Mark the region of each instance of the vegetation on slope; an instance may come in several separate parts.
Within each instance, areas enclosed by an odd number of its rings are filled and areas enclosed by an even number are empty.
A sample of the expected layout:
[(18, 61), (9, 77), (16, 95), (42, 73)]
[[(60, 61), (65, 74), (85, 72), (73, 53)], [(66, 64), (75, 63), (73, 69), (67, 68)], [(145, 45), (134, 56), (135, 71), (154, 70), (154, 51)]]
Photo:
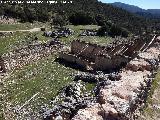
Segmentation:
[(10, 16), (17, 18), (20, 18), (22, 22), (30, 21), (28, 22), (39, 21), (43, 21), (41, 22), (49, 21), (53, 18), (56, 18), (55, 22), (56, 21), (61, 21), (61, 23), (66, 24), (70, 23), (75, 25), (80, 24), (84, 25), (89, 24), (103, 24), (107, 21), (111, 21), (114, 24), (120, 27), (127, 28), (130, 32), (135, 33), (139, 33), (143, 31), (150, 30), (152, 30), (154, 22), (145, 18), (137, 16), (119, 8), (113, 7), (112, 5), (106, 4), (99, 2), (96, 0), (74, 0), (73, 3), (67, 4), (58, 3), (56, 4), (49, 4), (45, 3), (41, 4), (11, 4), (13, 5), (7, 4), (3, 4), (2, 3), (0, 13), (5, 15)]

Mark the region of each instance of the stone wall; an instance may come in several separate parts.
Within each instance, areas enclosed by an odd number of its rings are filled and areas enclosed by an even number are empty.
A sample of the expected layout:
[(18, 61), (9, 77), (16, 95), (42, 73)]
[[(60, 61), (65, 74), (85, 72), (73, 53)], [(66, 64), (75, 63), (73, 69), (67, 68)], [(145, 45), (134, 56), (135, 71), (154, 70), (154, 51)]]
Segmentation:
[[(72, 119), (73, 120), (86, 120), (90, 119), (105, 120), (129, 120), (136, 119), (135, 116), (137, 117), (139, 116), (136, 116), (141, 114), (136, 114), (136, 110), (137, 112), (139, 108), (141, 110), (146, 101), (147, 96), (155, 76), (156, 70), (157, 72), (159, 58), (158, 57), (160, 54), (160, 50), (159, 45), (158, 45), (154, 43), (147, 50), (143, 52), (143, 54), (139, 53), (140, 58), (137, 58), (130, 61), (127, 67), (121, 70), (117, 75), (121, 76), (119, 80), (117, 81), (112, 81), (110, 85), (106, 85), (100, 88), (100, 90), (98, 94), (98, 98), (97, 102), (92, 104), (92, 105), (87, 107), (84, 109), (80, 109), (77, 113)], [(148, 61), (155, 61), (154, 63), (150, 62)], [(156, 61), (156, 64), (152, 64), (155, 63)]]
[(68, 62), (74, 63), (82, 67), (83, 68), (87, 69), (87, 65), (88, 67), (89, 65), (90, 64), (88, 60), (85, 60), (72, 54), (65, 53), (61, 52), (63, 53), (60, 53), (59, 58), (64, 60)]
[(76, 60), (76, 57), (74, 55), (66, 53), (61, 52), (59, 55), (59, 58), (62, 59), (63, 59), (69, 62), (73, 62), (73, 64)]
[[(94, 44), (88, 43), (87, 43), (84, 41), (77, 40), (72, 42), (71, 45), (71, 55), (70, 53), (67, 57), (67, 54), (61, 54), (60, 57), (70, 62), (73, 62), (78, 64), (84, 67), (86, 67), (88, 66), (94, 69), (95, 70), (106, 70), (115, 69), (120, 67), (125, 64), (129, 62), (130, 59), (134, 59), (140, 51), (142, 51), (148, 48), (153, 44), (154, 44), (156, 39), (155, 35), (154, 38), (150, 40), (145, 40), (137, 39), (128, 43), (123, 42), (119, 44), (113, 44), (109, 46), (102, 46)], [(95, 63), (94, 64), (90, 65), (91, 63)], [(78, 57), (75, 57), (76, 56)]]
[(118, 45), (114, 48), (113, 49), (110, 53), (111, 54), (113, 54), (121, 50), (123, 46), (123, 44), (119, 44), (121, 45)]
[(113, 58), (109, 57), (101, 57), (103, 56), (96, 57), (95, 64), (93, 67), (95, 70), (103, 70), (101, 71), (106, 70), (112, 70), (117, 68), (127, 63), (128, 63), (129, 60), (128, 57), (118, 55), (116, 56), (111, 57)]
[(106, 48), (103, 46), (99, 46), (95, 44), (85, 43), (83, 40), (82, 42), (78, 40), (74, 41), (71, 43), (71, 53), (77, 55), (81, 56), (87, 59), (94, 60), (96, 56), (102, 53), (106, 53)]

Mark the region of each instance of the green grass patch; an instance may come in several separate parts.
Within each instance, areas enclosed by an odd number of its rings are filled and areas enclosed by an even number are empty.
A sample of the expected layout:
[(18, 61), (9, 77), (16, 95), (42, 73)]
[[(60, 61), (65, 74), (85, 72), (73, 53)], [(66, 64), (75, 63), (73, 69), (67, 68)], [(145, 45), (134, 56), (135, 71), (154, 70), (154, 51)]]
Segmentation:
[(27, 32), (23, 32), (23, 35), (21, 32), (17, 32), (12, 35), (10, 35), (6, 37), (0, 37), (0, 43), (1, 41), (0, 46), (0, 54), (2, 54), (10, 50), (11, 49), (9, 49), (12, 44), (12, 46), (17, 42), (23, 40), (25, 35), (27, 35)]
[(38, 37), (38, 40), (42, 42), (43, 43), (44, 43), (49, 40), (53, 38), (49, 37), (42, 36), (43, 34), (43, 32), (39, 31), (41, 32), (32, 32), (34, 33), (26, 32), (16, 32), (12, 35), (10, 35), (6, 37), (3, 38), (2, 36), (0, 39), (0, 43), (1, 41), (0, 46), (0, 54), (6, 53), (6, 52), (11, 50), (15, 47), (13, 46), (19, 46), (21, 43), (22, 42), (29, 40), (27, 39), (31, 40), (32, 38), (32, 40), (36, 37)]
[(44, 23), (38, 22), (30, 23), (26, 22), (28, 23), (24, 23), (12, 24), (0, 24), (0, 31), (8, 31), (23, 30), (28, 30), (33, 28), (42, 27), (44, 26), (48, 28), (49, 27), (50, 27), (49, 23)]
[(65, 44), (70, 44), (71, 42), (71, 41), (79, 39), (84, 41), (97, 44), (104, 45), (108, 44), (108, 43), (112, 42), (112, 38), (110, 37), (106, 37), (92, 36), (79, 36), (83, 31), (85, 29), (92, 29), (90, 30), (95, 29), (97, 29), (101, 26), (93, 25), (79, 25), (77, 26), (70, 25), (66, 26), (68, 27), (73, 30), (74, 30), (74, 34), (66, 38), (65, 37), (61, 38), (62, 42), (67, 43)]
[(40, 61), (36, 64), (34, 64), (24, 67), (22, 70), (14, 71), (10, 77), (7, 81), (7, 88), (10, 90), (8, 98), (9, 101), (12, 101), (12, 103), (23, 103), (34, 95), (35, 93), (40, 92), (40, 97), (44, 98), (49, 101), (49, 100), (55, 96), (60, 89), (61, 88), (71, 82), (73, 78), (69, 75), (74, 72), (74, 70), (70, 68), (67, 68), (53, 61), (55, 60), (54, 56), (53, 56), (46, 59)]
[[(153, 108), (153, 105), (160, 105), (160, 95), (159, 95), (160, 93), (156, 93), (154, 92), (159, 92), (160, 90), (160, 85), (159, 87), (160, 81), (160, 72), (159, 70), (153, 82), (150, 90), (149, 93), (146, 103), (146, 107), (143, 109), (142, 113), (145, 117), (147, 120), (153, 119), (153, 115), (154, 117), (158, 114), (160, 114), (160, 110)], [(158, 95), (155, 95), (159, 98), (152, 97), (156, 94)]]

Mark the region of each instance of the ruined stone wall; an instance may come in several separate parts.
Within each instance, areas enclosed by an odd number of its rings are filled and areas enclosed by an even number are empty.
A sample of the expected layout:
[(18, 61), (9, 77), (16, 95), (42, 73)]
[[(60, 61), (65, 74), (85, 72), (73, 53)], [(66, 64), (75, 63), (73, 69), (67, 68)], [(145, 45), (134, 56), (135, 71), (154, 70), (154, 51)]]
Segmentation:
[(92, 66), (94, 70), (103, 70), (110, 69), (116, 66), (113, 65), (113, 62), (111, 58), (100, 57), (96, 57), (95, 61), (95, 65)]
[(105, 48), (106, 47), (102, 47), (95, 44), (86, 43), (83, 41), (81, 42), (77, 40), (78, 41), (73, 41), (71, 45), (71, 53), (77, 55), (78, 55), (91, 60), (95, 59), (96, 56), (102, 53), (106, 53)]
[(117, 52), (122, 49), (123, 45), (121, 44), (119, 45), (117, 45), (110, 53), (111, 55), (116, 53)]
[(85, 60), (81, 58), (71, 54), (64, 53), (60, 53), (59, 58), (64, 60), (68, 62), (74, 63), (84, 68), (85, 68), (89, 65), (89, 61), (87, 60)]
[(106, 70), (115, 69), (128, 62), (129, 60), (129, 59), (123, 56), (117, 55), (119, 56), (113, 56), (112, 58), (108, 57), (100, 57), (102, 56), (96, 57), (95, 64), (93, 67), (95, 70), (103, 70), (101, 71)]
[(66, 53), (62, 53), (62, 51), (59, 55), (59, 58), (62, 59), (63, 59), (69, 62), (73, 62), (73, 64), (76, 60), (76, 57), (71, 54)]
[(148, 49), (148, 48), (152, 47), (157, 40), (157, 35), (153, 35), (155, 36), (150, 40), (147, 41), (143, 49), (141, 50), (144, 51)]
[[(160, 53), (160, 50), (159, 45), (154, 44), (150, 48), (143, 52), (143, 54), (139, 53), (139, 56), (141, 56), (141, 58), (136, 58), (129, 62), (128, 66), (120, 71), (117, 75), (121, 76), (119, 80), (117, 81), (112, 81), (111, 84), (105, 85), (104, 87), (100, 88), (100, 91), (98, 95), (98, 101), (90, 106), (89, 106), (84, 109), (80, 109), (77, 113), (72, 119), (73, 120), (85, 120), (89, 119), (108, 120), (129, 120), (136, 119), (140, 114), (136, 114), (136, 118), (135, 117), (136, 110), (143, 106), (146, 101), (147, 96), (155, 76), (156, 70), (157, 72), (159, 58), (158, 57)], [(149, 62), (147, 62), (151, 60), (154, 61), (153, 63)], [(156, 61), (156, 64), (152, 64), (155, 63)]]
[(134, 52), (138, 51), (142, 48), (145, 43), (144, 42), (139, 40), (140, 41), (136, 41), (133, 45), (128, 46), (128, 50), (126, 50), (123, 54), (127, 56), (131, 56), (131, 58), (134, 54)]
[(119, 56), (114, 56), (111, 58), (115, 61), (114, 62), (113, 64), (117, 67), (122, 67), (120, 66), (129, 62), (129, 58), (125, 56), (117, 55)]
[(89, 66), (89, 62), (86, 60), (81, 59), (77, 58), (76, 60), (76, 64), (77, 64), (86, 69), (87, 69), (87, 66)]
[[(126, 63), (129, 62), (129, 57), (132, 58), (134, 58), (138, 53), (138, 52), (142, 51), (146, 49), (150, 46), (155, 42), (155, 39), (153, 39), (146, 41), (138, 39), (136, 39), (136, 40), (130, 43), (126, 44), (127, 43), (122, 43), (110, 46), (111, 47), (110, 51), (107, 47), (97, 45), (95, 44), (87, 43), (83, 41), (82, 42), (78, 40), (77, 41), (73, 41), (71, 45), (71, 54), (78, 56), (75, 61), (72, 60), (75, 59), (70, 56), (72, 55), (65, 56), (67, 55), (64, 55), (66, 60), (70, 62), (76, 62), (76, 63), (84, 67), (86, 64), (86, 66), (89, 65), (89, 62), (93, 62), (92, 68), (95, 70), (106, 70), (113, 69), (117, 68)], [(106, 57), (109, 56), (111, 57)], [(77, 59), (77, 62), (76, 61)]]
[(138, 51), (142, 48), (145, 43), (144, 42), (140, 42), (135, 46), (134, 51), (134, 52)]
[(83, 42), (78, 41), (80, 40), (74, 40), (76, 41), (72, 41), (71, 46), (71, 53), (75, 54), (79, 54), (85, 46), (86, 44)]
[(95, 48), (90, 55), (92, 59), (93, 59), (97, 58), (95, 57), (101, 54), (107, 54), (108, 53), (105, 47), (100, 47), (99, 46), (95, 47)]
[(115, 69), (119, 67), (121, 67), (121, 65), (128, 62), (129, 61), (128, 58), (127, 58), (123, 56), (117, 55), (119, 56), (114, 56), (111, 58), (112, 57), (97, 56), (95, 59), (95, 63), (92, 65), (91, 66), (89, 61), (73, 55), (71, 54), (64, 53), (60, 53), (59, 57), (60, 59), (64, 59), (65, 61), (74, 63), (81, 66), (82, 67), (87, 69), (87, 66), (89, 66), (95, 70), (103, 70), (101, 71), (106, 70)]

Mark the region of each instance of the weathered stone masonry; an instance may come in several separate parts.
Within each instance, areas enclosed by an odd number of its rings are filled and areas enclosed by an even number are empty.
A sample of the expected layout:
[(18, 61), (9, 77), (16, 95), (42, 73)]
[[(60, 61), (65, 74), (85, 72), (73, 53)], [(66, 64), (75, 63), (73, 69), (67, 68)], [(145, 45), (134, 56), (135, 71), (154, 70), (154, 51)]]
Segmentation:
[(72, 120), (124, 120), (129, 120), (136, 119), (134, 115), (137, 108), (138, 108), (144, 103), (147, 96), (147, 94), (153, 80), (158, 67), (160, 51), (160, 46), (159, 48), (160, 43), (160, 39), (159, 38), (155, 39), (155, 38), (151, 40), (155, 41), (157, 41), (149, 45), (150, 47), (144, 51), (143, 51), (137, 55), (134, 59), (130, 61), (124, 69), (123, 68), (121, 72), (119, 72), (119, 76), (121, 76), (120, 80), (116, 81), (112, 81), (112, 83), (101, 88), (98, 95), (98, 101), (91, 106), (89, 106), (84, 109), (80, 109), (77, 114), (77, 115), (72, 118)]
[(152, 45), (155, 41), (155, 37), (157, 36), (154, 36), (154, 38), (146, 41), (142, 39), (136, 39), (127, 43), (123, 43), (117, 44), (112, 43), (112, 45), (106, 46), (102, 46), (95, 44), (87, 43), (83, 41), (77, 40), (72, 42), (71, 45), (71, 51), (68, 53), (60, 53), (60, 54), (59, 58), (65, 60), (65, 61), (77, 64), (81, 66), (85, 69), (90, 70), (106, 70), (115, 69), (121, 66), (126, 64), (132, 59), (140, 52), (144, 51), (145, 50)]

